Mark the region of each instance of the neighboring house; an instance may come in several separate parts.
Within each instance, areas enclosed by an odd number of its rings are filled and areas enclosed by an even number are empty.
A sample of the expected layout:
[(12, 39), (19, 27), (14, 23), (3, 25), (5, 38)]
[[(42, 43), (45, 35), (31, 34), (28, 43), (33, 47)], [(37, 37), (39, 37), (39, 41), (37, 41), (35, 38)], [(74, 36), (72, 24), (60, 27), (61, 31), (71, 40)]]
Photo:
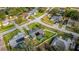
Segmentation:
[(69, 49), (70, 42), (67, 41), (62, 39), (62, 38), (57, 37), (55, 38), (54, 39), (51, 44), (51, 46), (53, 46), (55, 50), (60, 51), (70, 50)]
[(18, 44), (24, 41), (24, 34), (22, 33), (18, 33), (17, 35), (12, 38), (9, 42), (10, 46), (14, 48), (17, 47)]
[(77, 21), (69, 19), (67, 25), (67, 26), (71, 27), (72, 26), (78, 26), (79, 28), (79, 21)]
[(62, 16), (59, 15), (51, 17), (51, 21), (52, 20), (57, 23), (58, 22), (62, 20)]
[(29, 35), (33, 38), (35, 37), (39, 39), (41, 39), (43, 37), (44, 33), (42, 29), (36, 28), (37, 29), (33, 29), (29, 31)]

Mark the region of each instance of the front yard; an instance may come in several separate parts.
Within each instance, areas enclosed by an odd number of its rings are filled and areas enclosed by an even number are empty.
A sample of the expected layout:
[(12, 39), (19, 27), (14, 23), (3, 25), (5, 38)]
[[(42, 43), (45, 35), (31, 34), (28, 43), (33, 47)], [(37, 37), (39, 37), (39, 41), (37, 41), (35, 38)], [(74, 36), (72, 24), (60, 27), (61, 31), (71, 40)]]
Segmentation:
[(0, 31), (1, 33), (11, 29), (14, 27), (14, 24), (10, 24), (6, 26), (2, 26), (4, 27), (0, 29)]
[(51, 25), (55, 24), (54, 23), (51, 19), (50, 20), (48, 16), (44, 16), (41, 20), (43, 22), (47, 24)]

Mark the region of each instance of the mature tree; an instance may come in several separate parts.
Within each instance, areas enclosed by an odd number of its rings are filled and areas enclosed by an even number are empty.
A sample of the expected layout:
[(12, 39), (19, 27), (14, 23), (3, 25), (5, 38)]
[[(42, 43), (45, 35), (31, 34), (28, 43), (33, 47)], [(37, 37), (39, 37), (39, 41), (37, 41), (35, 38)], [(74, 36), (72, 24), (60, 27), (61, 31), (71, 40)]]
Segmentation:
[(6, 16), (6, 15), (4, 11), (0, 11), (0, 27), (3, 28), (3, 22), (2, 22)]
[(68, 8), (66, 8), (64, 14), (65, 17), (69, 17), (73, 20), (78, 20), (79, 18), (79, 12), (76, 10)]
[(40, 7), (39, 9), (38, 7), (38, 12), (42, 13), (45, 12), (46, 8)]
[(0, 11), (0, 19), (4, 19), (6, 16), (5, 12), (4, 11)]
[(60, 10), (58, 7), (56, 7), (52, 9), (49, 13), (53, 15), (57, 15), (58, 12), (59, 14)]
[(14, 8), (9, 8), (9, 10), (7, 12), (9, 15), (14, 16), (22, 14), (23, 12), (27, 12), (29, 9), (30, 8), (21, 7), (18, 7)]
[(20, 24), (22, 22), (23, 18), (22, 16), (18, 16), (18, 18), (14, 21), (18, 24)]

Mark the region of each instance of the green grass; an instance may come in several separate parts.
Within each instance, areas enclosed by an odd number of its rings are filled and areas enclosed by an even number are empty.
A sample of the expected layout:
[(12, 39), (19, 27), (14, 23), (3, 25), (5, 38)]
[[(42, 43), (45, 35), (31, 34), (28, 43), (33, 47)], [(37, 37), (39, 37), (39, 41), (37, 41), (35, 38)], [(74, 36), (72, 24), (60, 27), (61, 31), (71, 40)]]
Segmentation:
[(48, 38), (49, 38), (55, 34), (49, 31), (45, 31), (44, 34), (45, 32), (45, 37)]
[(59, 26), (57, 27), (62, 28), (63, 24), (59, 23)]
[(8, 30), (14, 27), (14, 24), (9, 24), (11, 25), (4, 26), (1, 30), (0, 28), (0, 32), (3, 32)]
[(31, 19), (32, 20), (36, 18), (33, 16), (29, 16), (28, 20), (29, 19)]
[(36, 12), (36, 15), (33, 16), (38, 17), (39, 17), (43, 15), (45, 13)]
[(22, 25), (28, 22), (25, 18), (21, 17), (17, 19), (15, 19), (15, 21), (18, 25)]
[(24, 32), (27, 34), (29, 34), (27, 29), (23, 28)]
[(53, 37), (57, 36), (58, 35), (54, 32), (52, 32), (45, 30), (44, 32), (45, 34), (43, 35), (45, 35), (43, 39), (44, 40), (41, 40), (39, 45), (37, 47), (45, 44), (46, 43), (50, 44), (50, 42), (51, 42)]
[(3, 36), (4, 41), (6, 46), (8, 50), (10, 50), (10, 46), (8, 44), (9, 40), (13, 38), (13, 36), (14, 36), (20, 32), (19, 30), (14, 30), (14, 31), (7, 34)]
[(54, 24), (54, 21), (50, 20), (48, 16), (44, 16), (41, 20), (43, 22), (47, 24), (52, 25)]
[[(38, 27), (42, 29), (42, 30), (47, 29), (51, 31), (55, 32), (59, 35), (56, 36), (62, 36), (64, 38), (70, 38), (71, 36), (71, 34), (65, 33), (52, 28), (49, 28), (38, 23), (33, 23), (29, 25), (30, 30), (31, 29), (36, 28)], [(38, 26), (37, 27), (37, 25), (38, 25)], [(49, 34), (49, 33), (48, 32), (48, 34)]]
[(33, 29), (41, 26), (41, 24), (37, 23), (33, 23), (27, 26), (31, 29)]
[[(38, 42), (37, 46), (40, 46), (43, 45), (44, 43), (48, 43), (49, 44), (52, 40), (51, 38), (53, 38), (54, 36), (62, 36), (63, 39), (71, 38), (71, 34), (66, 33), (59, 31), (55, 29), (49, 28), (38, 23), (33, 23), (28, 26), (32, 29), (32, 28), (40, 27), (42, 30), (45, 30), (44, 33), (45, 33), (45, 36), (42, 39), (40, 39), (40, 41)], [(49, 31), (46, 31), (46, 29), (49, 30)], [(36, 25), (39, 25), (39, 26), (36, 26)], [(52, 31), (50, 32), (50, 31)], [(37, 40), (37, 39), (36, 40)]]

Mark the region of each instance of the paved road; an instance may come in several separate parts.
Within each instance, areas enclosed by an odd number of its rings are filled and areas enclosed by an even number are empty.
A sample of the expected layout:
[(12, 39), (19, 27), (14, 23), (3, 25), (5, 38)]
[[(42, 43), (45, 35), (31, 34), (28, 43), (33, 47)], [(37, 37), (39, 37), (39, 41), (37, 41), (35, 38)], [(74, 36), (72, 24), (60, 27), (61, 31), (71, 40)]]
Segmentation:
[[(74, 32), (69, 31), (62, 28), (63, 29), (61, 29), (56, 26), (51, 26), (42, 22), (41, 19), (42, 18), (48, 14), (49, 13), (45, 13), (45, 14), (39, 17), (34, 19), (34, 20), (29, 22), (29, 23), (21, 25), (20, 27), (22, 28), (23, 27), (27, 27), (28, 28), (27, 24), (28, 25), (32, 23), (37, 22), (38, 22), (43, 25), (50, 28), (54, 28), (55, 29), (66, 33), (70, 33), (74, 35), (79, 37), (79, 34), (78, 34)], [(15, 28), (2, 33), (0, 34), (5, 34), (10, 32), (14, 30)], [(51, 7), (50, 12), (52, 9)], [(49, 9), (49, 8), (48, 7), (48, 9)]]
[[(14, 22), (13, 21), (11, 22), (15, 24), (15, 27), (9, 30), (2, 33), (0, 33), (0, 36), (2, 36), (6, 34), (15, 30), (18, 28), (19, 29), (18, 25)], [(33, 9), (33, 10), (29, 12), (28, 16), (34, 13), (38, 8), (37, 8)], [(26, 24), (25, 24), (20, 27), (27, 27)], [(33, 23), (31, 22), (27, 24)], [(34, 21), (33, 20), (33, 22), (34, 22)], [(27, 28), (27, 29), (28, 29), (29, 28)]]
[(2, 36), (6, 34), (15, 30), (17, 29), (15, 28), (13, 28), (9, 30), (2, 33), (0, 33), (0, 36)]
[(54, 26), (51, 26), (40, 21), (39, 23), (47, 27), (52, 28), (58, 30), (62, 32), (69, 33), (79, 37), (79, 34), (78, 34), (74, 32), (73, 32), (63, 29), (58, 28)]
[(36, 12), (38, 8), (37, 6), (36, 8), (35, 8), (31, 11), (29, 12), (27, 17), (25, 18), (28, 19), (28, 17), (33, 14), (35, 13), (33, 12)]

